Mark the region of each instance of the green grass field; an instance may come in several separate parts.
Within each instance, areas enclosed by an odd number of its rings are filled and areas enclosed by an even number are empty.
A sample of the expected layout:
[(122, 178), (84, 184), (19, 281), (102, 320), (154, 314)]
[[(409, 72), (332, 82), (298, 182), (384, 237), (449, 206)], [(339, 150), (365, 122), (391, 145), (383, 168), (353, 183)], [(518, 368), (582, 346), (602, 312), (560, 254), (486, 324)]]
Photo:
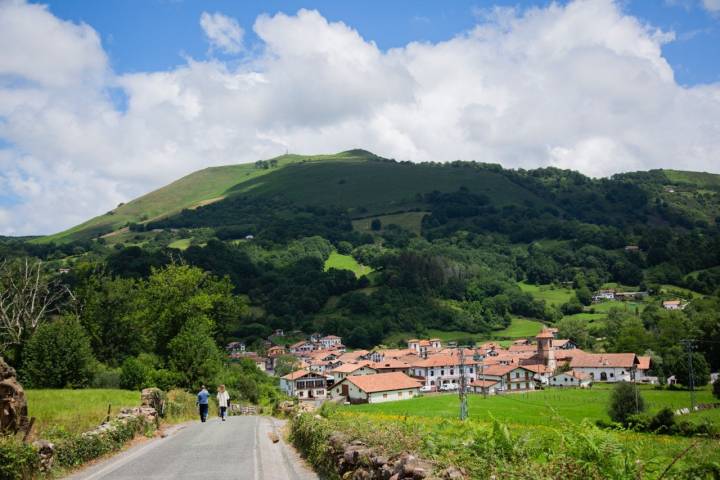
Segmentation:
[[(555, 423), (554, 417), (558, 416), (574, 422), (579, 422), (586, 418), (592, 420), (609, 420), (606, 410), (612, 388), (607, 385), (596, 385), (591, 389), (549, 389), (527, 393), (490, 396), (485, 399), (480, 395), (472, 394), (468, 396), (470, 418), (478, 420), (490, 420), (494, 418), (510, 424), (535, 425), (551, 425)], [(459, 402), (457, 394), (432, 394), (420, 398), (377, 404), (356, 405), (345, 407), (351, 411), (407, 416), (457, 418), (459, 410)], [(689, 392), (679, 391), (654, 390), (650, 388), (643, 388), (642, 393), (649, 411), (654, 412), (665, 406), (675, 409), (688, 406), (690, 402)], [(712, 402), (712, 397), (709, 387), (697, 392), (698, 402)]]
[(519, 282), (518, 284), (522, 291), (529, 293), (536, 299), (540, 300), (544, 300), (547, 304), (559, 306), (567, 302), (575, 295), (574, 290), (566, 288), (556, 287), (549, 285), (535, 285)]
[(326, 261), (324, 266), (325, 270), (332, 268), (343, 270), (351, 270), (358, 278), (362, 276), (370, 273), (373, 271), (371, 267), (359, 264), (351, 255), (343, 255), (336, 252), (332, 252)]
[(611, 309), (616, 309), (633, 313), (637, 308), (641, 313), (647, 305), (646, 303), (642, 302), (629, 301), (625, 302), (612, 300), (613, 301), (606, 301), (591, 305), (591, 307), (596, 314), (607, 314)]
[(172, 248), (182, 250), (186, 250), (191, 244), (192, 239), (179, 239), (172, 242), (167, 247)]
[(365, 218), (357, 220), (352, 220), (353, 228), (358, 231), (365, 233), (372, 233), (371, 222), (376, 218), (380, 220), (383, 227), (386, 227), (387, 225), (394, 224), (412, 232), (419, 236), (421, 235), (421, 225), (422, 219), (428, 212), (420, 211), (422, 212), (408, 212), (396, 214), (378, 216), (370, 218)]
[(111, 411), (112, 415), (118, 414), (120, 408), (138, 406), (140, 402), (140, 393), (135, 391), (107, 389), (58, 390), (54, 389), (32, 390), (26, 390), (29, 416), (37, 418), (32, 433), (36, 438), (52, 426), (59, 426), (71, 432), (81, 432), (89, 430), (101, 424), (107, 415), (108, 405), (111, 405)]
[(528, 319), (521, 317), (513, 317), (511, 325), (505, 329), (493, 332), (493, 337), (507, 337), (514, 338), (533, 337), (539, 333), (543, 326), (543, 324), (535, 320)]

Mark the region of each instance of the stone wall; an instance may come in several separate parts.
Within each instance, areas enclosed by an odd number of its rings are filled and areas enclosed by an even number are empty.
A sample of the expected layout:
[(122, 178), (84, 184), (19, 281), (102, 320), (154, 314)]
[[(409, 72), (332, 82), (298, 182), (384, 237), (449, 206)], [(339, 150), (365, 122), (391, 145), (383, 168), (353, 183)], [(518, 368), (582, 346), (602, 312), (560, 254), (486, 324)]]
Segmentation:
[(386, 480), (405, 480), (436, 479), (457, 480), (467, 478), (460, 469), (449, 468), (438, 471), (435, 465), (410, 453), (405, 452), (390, 457), (383, 455), (360, 441), (348, 439), (345, 435), (337, 433), (331, 436), (329, 440), (329, 453), (333, 458), (337, 472), (342, 479), (361, 480), (381, 479)]
[(14, 435), (19, 431), (28, 427), (28, 414), (26, 398), (22, 386), (18, 383), (15, 370), (6, 363), (2, 357), (0, 357), (0, 434), (7, 434)]

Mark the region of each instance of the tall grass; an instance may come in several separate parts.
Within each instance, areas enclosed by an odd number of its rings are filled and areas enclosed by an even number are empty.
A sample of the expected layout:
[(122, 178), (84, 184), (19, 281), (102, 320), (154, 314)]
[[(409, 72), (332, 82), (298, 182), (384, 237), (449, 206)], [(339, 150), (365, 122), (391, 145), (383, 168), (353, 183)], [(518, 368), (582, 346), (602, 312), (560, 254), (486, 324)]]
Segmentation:
[(49, 429), (61, 428), (67, 432), (78, 433), (92, 429), (104, 421), (108, 413), (108, 406), (111, 405), (111, 414), (116, 415), (121, 408), (139, 406), (140, 402), (140, 393), (135, 391), (112, 389), (90, 389), (76, 390), (52, 389), (34, 390), (26, 390), (29, 416), (36, 418), (32, 436), (39, 438)]

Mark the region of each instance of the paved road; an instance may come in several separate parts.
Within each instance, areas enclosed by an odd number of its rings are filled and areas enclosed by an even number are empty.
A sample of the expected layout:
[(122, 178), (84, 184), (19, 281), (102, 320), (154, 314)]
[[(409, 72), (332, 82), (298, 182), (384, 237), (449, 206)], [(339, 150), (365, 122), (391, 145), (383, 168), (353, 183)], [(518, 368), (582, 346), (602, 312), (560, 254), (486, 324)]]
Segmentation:
[(175, 431), (163, 439), (157, 439), (130, 449), (110, 459), (79, 472), (69, 478), (73, 480), (197, 479), (286, 480), (318, 480), (317, 476), (305, 466), (294, 450), (283, 442), (272, 443), (269, 433), (280, 431), (282, 424), (279, 420), (257, 416), (235, 416), (222, 423), (219, 419), (211, 419), (206, 423), (195, 422)]

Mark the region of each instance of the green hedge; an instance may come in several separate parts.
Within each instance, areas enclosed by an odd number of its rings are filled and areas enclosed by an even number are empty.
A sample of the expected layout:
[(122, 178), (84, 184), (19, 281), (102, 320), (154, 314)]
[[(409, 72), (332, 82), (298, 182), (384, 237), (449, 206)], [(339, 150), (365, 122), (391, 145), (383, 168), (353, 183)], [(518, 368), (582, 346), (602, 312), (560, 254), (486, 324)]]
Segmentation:
[(70, 467), (77, 466), (123, 447), (125, 443), (133, 439), (136, 434), (144, 432), (153, 426), (146, 423), (145, 419), (141, 417), (129, 417), (124, 420), (114, 420), (110, 422), (111, 428), (98, 433), (88, 432), (81, 434), (71, 434), (57, 442), (55, 451), (56, 465), (64, 467)]
[(0, 437), (0, 480), (19, 480), (32, 478), (38, 469), (38, 455), (34, 448), (29, 445), (19, 442), (13, 439)]

